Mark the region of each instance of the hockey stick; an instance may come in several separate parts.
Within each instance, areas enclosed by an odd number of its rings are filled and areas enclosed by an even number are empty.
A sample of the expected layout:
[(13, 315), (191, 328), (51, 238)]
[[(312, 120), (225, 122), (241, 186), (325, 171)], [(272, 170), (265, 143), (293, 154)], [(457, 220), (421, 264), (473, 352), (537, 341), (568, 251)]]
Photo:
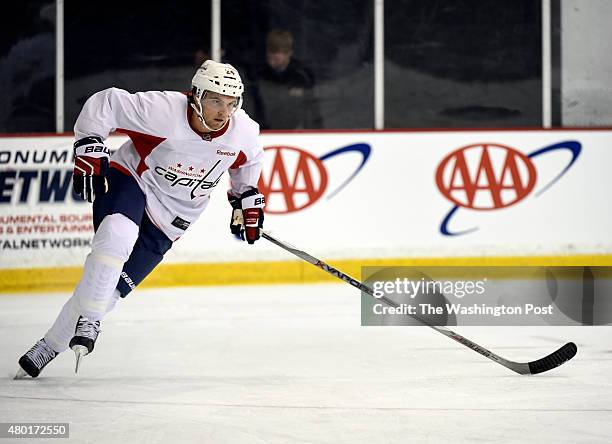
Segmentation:
[[(541, 373), (550, 370), (563, 364), (575, 356), (577, 352), (577, 347), (573, 342), (569, 342), (554, 352), (541, 359), (525, 363), (521, 363), (508, 360), (492, 352), (457, 333), (445, 327), (433, 325), (414, 315), (408, 315), (419, 322), (454, 340), (501, 365), (521, 375)], [(264, 230), (260, 230), (261, 236), (274, 244), (343, 281), (374, 297), (374, 293), (372, 289), (358, 280), (353, 278), (339, 270), (295, 247), (274, 237)], [(384, 296), (377, 299), (392, 307), (399, 307), (400, 305), (394, 301)]]

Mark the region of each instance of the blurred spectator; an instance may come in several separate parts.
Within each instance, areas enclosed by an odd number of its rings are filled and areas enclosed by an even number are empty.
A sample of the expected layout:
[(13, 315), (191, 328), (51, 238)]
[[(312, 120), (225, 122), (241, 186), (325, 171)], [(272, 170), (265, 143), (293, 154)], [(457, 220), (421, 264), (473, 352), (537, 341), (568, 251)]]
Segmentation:
[(194, 56), (194, 66), (199, 67), (207, 60), (212, 58), (210, 56), (209, 51), (208, 51), (200, 47), (195, 51)]
[(322, 128), (322, 121), (314, 91), (314, 77), (310, 70), (299, 61), (293, 57), (293, 37), (290, 31), (286, 30), (275, 29), (268, 33), (266, 41), (266, 63), (256, 67), (256, 78), (251, 93), (255, 95), (255, 119), (265, 129), (289, 129)]

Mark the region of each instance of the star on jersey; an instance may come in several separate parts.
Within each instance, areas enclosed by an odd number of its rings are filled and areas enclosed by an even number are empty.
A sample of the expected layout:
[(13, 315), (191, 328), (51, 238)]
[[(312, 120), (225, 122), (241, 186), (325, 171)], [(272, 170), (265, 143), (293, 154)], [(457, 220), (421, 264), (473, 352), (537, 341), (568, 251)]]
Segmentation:
[(204, 144), (200, 135), (190, 125), (189, 99), (184, 93), (169, 91), (150, 91), (133, 94), (114, 87), (94, 94), (87, 102), (75, 126), (75, 131), (80, 137), (95, 134), (105, 139), (113, 128), (118, 128), (131, 139), (114, 153), (112, 162), (132, 176), (146, 196), (146, 212), (170, 240), (175, 240), (183, 234), (183, 229), (171, 223), (177, 216), (186, 221), (195, 221), (208, 206), (208, 197), (214, 190), (221, 175), (228, 171), (233, 190), (256, 187), (263, 158), (263, 149), (259, 140), (259, 126), (242, 110), (237, 110), (231, 117), (231, 123)]
[[(190, 195), (192, 199), (208, 195), (208, 193), (197, 194), (197, 190), (208, 190), (215, 187), (219, 182), (223, 174), (223, 170), (215, 180), (207, 180), (219, 164), (222, 161), (217, 161), (204, 177), (193, 178), (193, 174), (189, 175), (181, 174), (183, 172), (171, 167), (165, 168), (158, 166), (154, 168), (155, 173), (169, 182), (171, 187), (182, 186), (193, 188)], [(205, 169), (201, 169), (200, 172), (204, 173)], [(189, 170), (193, 170), (193, 167), (189, 167)]]

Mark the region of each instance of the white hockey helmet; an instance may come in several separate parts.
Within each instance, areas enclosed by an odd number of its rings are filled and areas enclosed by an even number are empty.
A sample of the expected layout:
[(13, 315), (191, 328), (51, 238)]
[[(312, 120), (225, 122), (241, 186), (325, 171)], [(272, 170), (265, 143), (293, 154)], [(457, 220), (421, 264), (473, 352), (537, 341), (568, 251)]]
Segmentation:
[(238, 72), (232, 65), (216, 62), (212, 60), (206, 60), (198, 69), (192, 80), (192, 92), (195, 99), (201, 100), (205, 91), (210, 91), (229, 96), (239, 98), (236, 109), (239, 109), (242, 103), (242, 95), (244, 91), (244, 86)]

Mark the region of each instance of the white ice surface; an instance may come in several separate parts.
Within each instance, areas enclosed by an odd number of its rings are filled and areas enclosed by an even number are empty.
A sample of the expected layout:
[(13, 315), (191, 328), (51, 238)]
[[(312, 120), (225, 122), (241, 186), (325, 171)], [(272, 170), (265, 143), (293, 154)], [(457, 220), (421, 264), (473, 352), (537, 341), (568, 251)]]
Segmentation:
[(74, 355), (69, 351), (56, 358), (36, 380), (12, 381), (19, 356), (44, 334), (64, 302), (68, 294), (0, 296), (0, 422), (70, 422), (70, 443), (308, 443), (511, 442), (612, 442), (612, 327), (461, 327), (456, 331), (512, 360), (532, 360), (543, 356), (571, 339), (580, 347), (575, 359), (544, 375), (519, 376), (425, 327), (359, 327), (359, 294), (347, 285), (265, 286), (140, 290), (121, 302), (104, 321), (95, 352), (85, 358), (78, 375), (74, 375)]

